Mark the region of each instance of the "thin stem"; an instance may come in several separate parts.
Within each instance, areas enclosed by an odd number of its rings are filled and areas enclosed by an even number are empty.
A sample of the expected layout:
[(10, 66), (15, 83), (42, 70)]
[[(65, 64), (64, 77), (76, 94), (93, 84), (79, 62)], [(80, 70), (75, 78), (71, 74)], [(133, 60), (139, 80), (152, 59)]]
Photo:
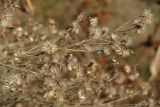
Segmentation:
[(34, 50), (42, 46), (43, 45), (39, 45), (37, 46), (36, 46), (25, 52), (21, 55), (20, 56), (26, 55), (27, 54), (33, 50)]
[(26, 0), (26, 2), (31, 13), (33, 14), (34, 12), (34, 8), (32, 3), (31, 0)]
[(129, 20), (123, 24), (115, 30), (111, 33), (113, 33), (117, 32), (121, 29), (132, 21), (134, 20), (132, 19), (130, 20)]
[[(36, 46), (23, 53), (23, 54), (19, 56), (21, 56), (25, 55), (34, 50), (40, 47), (43, 47), (43, 44)], [(54, 44), (58, 42), (62, 37), (63, 39), (63, 36), (62, 36), (58, 38), (52, 43)]]
[(130, 31), (136, 28), (135, 27), (135, 26), (132, 27), (127, 29), (116, 31), (119, 32), (125, 32)]
[(63, 48), (59, 48), (59, 49), (67, 51), (78, 52), (83, 52), (90, 53), (90, 52), (85, 50), (73, 49)]
[(59, 40), (63, 38), (65, 36), (61, 36), (57, 38), (53, 43), (54, 44), (56, 44)]
[(93, 39), (89, 39), (87, 40), (83, 40), (77, 43), (73, 44), (67, 47), (69, 47), (70, 48), (76, 45), (78, 46), (79, 45), (83, 44), (83, 43), (91, 41)]
[(6, 64), (0, 63), (1, 66), (9, 67), (15, 69), (28, 72), (34, 73), (36, 72), (32, 71), (20, 68), (10, 65)]
[(112, 101), (106, 104), (113, 104), (113, 103), (122, 101), (132, 97), (137, 95), (141, 92), (139, 91), (135, 92), (135, 93), (125, 97), (121, 98), (117, 100)]
[(99, 45), (97, 44), (104, 45), (108, 45), (110, 43), (87, 43), (90, 44), (96, 44)]

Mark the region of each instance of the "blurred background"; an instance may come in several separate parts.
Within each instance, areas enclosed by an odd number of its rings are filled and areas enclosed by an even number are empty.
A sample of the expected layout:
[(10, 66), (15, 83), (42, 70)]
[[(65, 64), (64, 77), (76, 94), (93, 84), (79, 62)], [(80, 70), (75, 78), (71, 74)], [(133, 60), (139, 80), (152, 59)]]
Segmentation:
[[(64, 96), (70, 96), (70, 95), (63, 90), (69, 90), (69, 93), (76, 95), (74, 98), (78, 101), (76, 97), (79, 93), (76, 88), (72, 88), (76, 90), (76, 91), (69, 87), (72, 82), (77, 86), (77, 81), (82, 80), (79, 77), (71, 74), (75, 74), (74, 70), (70, 70), (68, 66), (70, 62), (73, 62), (72, 66), (83, 64), (84, 71), (90, 71), (90, 68), (96, 68), (93, 77), (96, 75), (97, 77), (92, 79), (97, 81), (85, 86), (92, 86), (96, 88), (100, 86), (102, 82), (99, 78), (103, 77), (105, 81), (102, 86), (102, 94), (104, 94), (103, 90), (109, 90), (105, 96), (109, 96), (116, 92), (115, 96), (107, 97), (106, 102), (120, 100), (116, 98), (124, 98), (139, 91), (133, 99), (132, 102), (126, 100), (126, 104), (135, 104), (139, 102), (143, 103), (143, 101), (148, 102), (152, 104), (152, 94), (150, 90), (160, 98), (159, 85), (160, 81), (159, 77), (160, 73), (159, 70), (160, 61), (155, 61), (158, 47), (160, 46), (160, 0), (0, 0), (0, 52), (0, 105), (4, 104), (4, 107), (13, 107), (7, 105), (14, 105), (24, 99), (25, 104), (27, 98), (28, 103), (39, 104), (47, 102), (47, 104), (59, 102), (61, 97), (67, 101), (69, 98)], [(90, 25), (91, 17), (97, 17), (100, 25), (99, 29), (105, 28), (111, 32), (106, 34), (110, 36), (110, 33), (128, 21), (133, 19), (136, 17), (144, 17), (139, 15), (146, 9), (150, 9), (153, 15), (153, 21), (151, 26), (147, 26), (146, 30), (141, 35), (137, 35), (135, 30), (127, 32), (124, 31), (116, 33), (118, 37), (123, 39), (118, 41), (124, 42), (123, 37), (131, 37), (132, 41), (131, 49), (133, 49), (133, 55), (131, 51), (131, 57), (115, 57), (111, 58), (114, 51), (106, 56), (102, 54), (101, 50), (95, 54), (94, 51), (88, 55), (88, 53), (74, 53), (76, 57), (71, 58), (72, 52), (58, 51), (58, 53), (48, 54), (50, 50), (58, 49), (56, 46), (62, 47), (62, 50), (68, 42), (69, 37), (73, 35), (73, 43), (83, 39), (90, 35)], [(74, 27), (73, 23), (82, 12), (84, 12), (88, 19), (77, 23), (81, 26), (80, 34), (76, 35), (72, 31)], [(88, 93), (84, 96), (90, 96), (91, 100), (95, 101), (94, 97), (95, 97), (99, 94), (92, 94)], [(55, 40), (60, 36), (64, 39), (60, 39), (56, 45), (52, 45), (49, 43), (55, 43)], [(86, 80), (90, 82), (90, 77), (86, 76), (82, 83), (85, 85)], [(155, 73), (150, 70), (152, 65), (158, 70)], [(62, 70), (58, 65), (57, 60), (63, 63)], [(129, 73), (127, 71), (126, 65), (129, 65), (128, 71), (133, 70), (133, 72)], [(136, 29), (140, 29), (142, 27), (135, 24)], [(117, 61), (115, 58), (121, 61), (117, 64), (112, 63)], [(103, 73), (112, 77), (106, 80), (106, 76)], [(156, 80), (149, 81), (154, 75)], [(68, 58), (76, 59), (76, 63)], [(145, 18), (150, 20), (150, 15), (145, 17)], [(61, 81), (63, 87), (56, 81)], [(155, 87), (149, 88), (153, 83)], [(113, 41), (113, 45), (115, 45), (117, 41)], [(118, 77), (112, 75), (118, 73)], [(75, 76), (76, 82), (71, 76)], [(32, 105), (23, 107), (34, 107)], [(96, 62), (91, 62), (93, 58)], [(54, 97), (54, 93), (59, 97)], [(129, 26), (125, 27), (128, 31)], [(72, 45), (72, 41), (68, 44)], [(73, 49), (77, 49), (76, 45)], [(155, 62), (155, 66), (151, 63)], [(139, 72), (141, 77), (139, 79)], [(52, 98), (56, 99), (54, 102)], [(132, 77), (133, 81), (129, 78)], [(143, 19), (141, 24), (143, 24)], [(109, 46), (110, 44), (105, 46)], [(122, 99), (122, 103), (124, 103)], [(20, 71), (27, 71), (23, 72)], [(61, 91), (54, 91), (59, 90)], [(42, 106), (35, 106), (40, 107)]]

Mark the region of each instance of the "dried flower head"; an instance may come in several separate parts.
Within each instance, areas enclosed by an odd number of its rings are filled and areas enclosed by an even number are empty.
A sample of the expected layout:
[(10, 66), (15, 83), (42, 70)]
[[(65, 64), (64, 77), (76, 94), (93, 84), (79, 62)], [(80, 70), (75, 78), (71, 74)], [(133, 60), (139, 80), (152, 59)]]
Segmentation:
[(4, 91), (5, 90), (9, 90), (16, 91), (17, 86), (22, 84), (22, 79), (20, 75), (21, 74), (15, 73), (11, 73), (11, 74), (4, 77), (3, 78), (4, 82), (5, 82), (3, 86)]
[(107, 27), (99, 27), (98, 24), (98, 18), (94, 17), (96, 18), (90, 18), (90, 25), (89, 32), (90, 30), (89, 34), (92, 35), (93, 39), (99, 39), (103, 38), (104, 34), (107, 34), (108, 32), (108, 31)]
[(46, 42), (43, 47), (43, 51), (47, 52), (49, 54), (54, 54), (58, 49), (57, 45), (53, 44), (49, 43), (51, 42)]
[(134, 20), (134, 21), (135, 26), (136, 24), (137, 34), (141, 34), (141, 32), (143, 32), (145, 30), (146, 26), (151, 24), (153, 17), (153, 16), (150, 10), (145, 9), (139, 17), (140, 18), (138, 18)]
[(45, 99), (50, 100), (48, 99), (53, 99), (56, 95), (56, 94), (55, 90), (51, 90), (51, 91), (45, 93), (44, 96)]
[(129, 50), (123, 50), (122, 55), (124, 58), (129, 57), (131, 55), (131, 51)]
[(13, 17), (12, 13), (6, 13), (1, 19), (1, 26), (4, 27), (11, 27), (13, 23)]
[(80, 22), (85, 18), (84, 14), (86, 13), (82, 12), (77, 18), (77, 20), (72, 23), (72, 24), (73, 29), (71, 30), (77, 34), (80, 32), (80, 27), (81, 29), (80, 24)]
[(127, 73), (131, 73), (131, 68), (127, 63), (125, 66), (125, 70)]
[(145, 9), (142, 13), (141, 18), (142, 16), (143, 23), (150, 24), (152, 23), (153, 15), (152, 16), (151, 10), (149, 10)]
[(85, 98), (86, 100), (85, 91), (81, 89), (80, 91), (79, 89), (78, 95), (80, 100), (85, 100)]
[(98, 18), (94, 17), (96, 18), (91, 18), (90, 21), (90, 25), (93, 27), (97, 27), (98, 25)]

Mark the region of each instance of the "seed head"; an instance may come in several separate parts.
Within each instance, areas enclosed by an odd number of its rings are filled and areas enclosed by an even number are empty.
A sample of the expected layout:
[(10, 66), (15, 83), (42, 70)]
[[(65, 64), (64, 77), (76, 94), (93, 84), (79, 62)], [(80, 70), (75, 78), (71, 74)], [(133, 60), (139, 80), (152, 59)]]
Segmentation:
[(53, 44), (52, 44), (49, 42), (48, 42), (44, 45), (43, 50), (49, 54), (51, 54), (55, 53), (58, 49), (57, 45)]

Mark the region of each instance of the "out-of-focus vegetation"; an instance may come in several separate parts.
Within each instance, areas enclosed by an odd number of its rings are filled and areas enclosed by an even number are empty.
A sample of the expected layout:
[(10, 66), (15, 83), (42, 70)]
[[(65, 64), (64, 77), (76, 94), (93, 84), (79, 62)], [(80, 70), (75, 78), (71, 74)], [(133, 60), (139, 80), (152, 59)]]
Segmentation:
[(160, 46), (159, 36), (160, 32), (160, 5), (158, 0), (44, 0), (0, 0), (0, 73), (0, 106), (5, 107), (50, 107), (57, 107), (80, 106), (84, 107), (88, 106), (105, 107), (151, 107), (160, 106), (159, 97), (160, 99), (160, 90), (159, 86), (160, 80), (159, 60)]

